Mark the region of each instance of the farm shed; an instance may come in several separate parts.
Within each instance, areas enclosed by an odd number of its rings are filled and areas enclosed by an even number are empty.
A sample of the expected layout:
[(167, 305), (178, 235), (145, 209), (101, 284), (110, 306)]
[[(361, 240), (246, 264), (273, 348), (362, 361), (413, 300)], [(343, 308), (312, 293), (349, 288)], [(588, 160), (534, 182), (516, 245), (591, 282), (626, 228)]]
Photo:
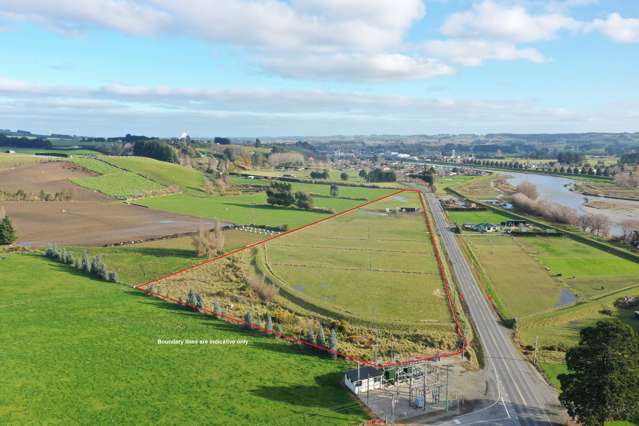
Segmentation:
[(344, 384), (355, 394), (381, 388), (384, 371), (373, 367), (361, 367), (350, 370), (345, 373)]
[(525, 220), (516, 220), (512, 219), (501, 223), (502, 226), (507, 227), (513, 228), (514, 227), (525, 226), (529, 226), (528, 222)]

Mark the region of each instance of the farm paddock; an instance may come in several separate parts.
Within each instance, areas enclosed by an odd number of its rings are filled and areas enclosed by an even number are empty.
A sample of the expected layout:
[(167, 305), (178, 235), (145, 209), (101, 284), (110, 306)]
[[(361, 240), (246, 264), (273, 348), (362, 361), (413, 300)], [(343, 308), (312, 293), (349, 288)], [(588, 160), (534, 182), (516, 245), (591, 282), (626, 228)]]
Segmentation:
[[(207, 310), (218, 304), (226, 314), (241, 318), (248, 314), (256, 324), (264, 325), (269, 317), (289, 335), (297, 336), (318, 335), (322, 328), (327, 336), (333, 328), (338, 334), (338, 350), (349, 355), (371, 360), (395, 358), (409, 359), (419, 355), (456, 350), (459, 344), (441, 279), (438, 272), (432, 246), (422, 213), (388, 213), (374, 204), (278, 238), (253, 248), (151, 284), (146, 288), (149, 292), (187, 302), (189, 290), (198, 294)], [(404, 194), (394, 205), (411, 204), (416, 194)]]
[(70, 162), (64, 161), (48, 161), (10, 169), (0, 170), (0, 191), (9, 192), (14, 192), (21, 190), (28, 194), (36, 195), (41, 191), (48, 193), (65, 192), (73, 201), (94, 201), (107, 200), (107, 197), (95, 191), (83, 188), (71, 182), (72, 179), (79, 179), (94, 176), (84, 169)]
[(39, 202), (17, 202), (11, 201), (0, 203), (12, 219), (17, 230), (18, 245), (40, 247), (52, 243), (68, 245), (77, 245), (96, 246), (156, 238), (174, 234), (196, 232), (201, 224), (212, 226), (212, 222), (197, 218), (179, 215), (142, 207), (112, 202)]
[[(71, 271), (65, 266), (35, 255), (5, 254), (0, 257), (2, 275), (0, 320), (4, 326), (0, 338), (0, 363), (5, 367), (0, 382), (0, 424), (30, 424), (46, 422), (58, 424), (144, 424), (234, 424), (329, 425), (358, 424), (366, 419), (366, 415), (355, 400), (339, 384), (345, 365), (325, 357), (308, 356), (309, 352), (293, 345), (202, 316), (156, 299), (148, 298), (127, 287), (95, 280)], [(212, 342), (208, 344), (158, 344), (159, 339), (165, 341), (190, 339)]]

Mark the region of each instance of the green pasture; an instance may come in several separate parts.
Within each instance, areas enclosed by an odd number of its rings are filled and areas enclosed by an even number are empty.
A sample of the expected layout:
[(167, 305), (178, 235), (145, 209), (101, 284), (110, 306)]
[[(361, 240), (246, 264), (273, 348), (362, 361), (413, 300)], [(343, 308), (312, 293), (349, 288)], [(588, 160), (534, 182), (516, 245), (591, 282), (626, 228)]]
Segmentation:
[[(345, 170), (331, 169), (328, 168), (329, 176), (325, 181), (340, 183), (338, 182), (364, 184), (368, 184), (380, 186), (396, 186), (399, 184), (395, 182), (380, 182), (370, 183), (361, 177), (359, 175), (359, 170), (351, 169)], [(271, 169), (256, 169), (244, 171), (243, 173), (256, 176), (279, 177), (286, 175), (301, 179), (312, 179), (310, 174), (314, 171), (322, 171), (325, 169), (321, 168), (309, 168), (302, 170), (286, 170), (286, 171)], [(349, 177), (346, 181), (341, 180), (341, 175), (344, 171), (347, 173)]]
[(484, 282), (487, 291), (504, 317), (509, 318), (524, 316), (556, 307), (560, 299), (560, 284), (532, 257), (527, 253), (524, 239), (529, 237), (513, 237), (502, 235), (489, 235), (485, 234), (477, 235), (466, 234), (463, 238), (470, 250), (476, 269)]
[[(449, 328), (451, 319), (429, 236), (422, 214), (390, 214), (382, 215), (371, 206), (267, 243), (265, 259), (270, 270), (282, 285), (314, 304), (369, 321), (429, 324)], [(416, 198), (415, 193), (407, 196)]]
[[(369, 200), (376, 199), (398, 190), (380, 188), (338, 186), (338, 197), (369, 199)], [(291, 182), (293, 191), (301, 191), (309, 193), (318, 194), (326, 197), (330, 197), (330, 184), (322, 183), (305, 183)], [(264, 179), (250, 179), (245, 177), (233, 176), (231, 179), (231, 183), (238, 186), (248, 185), (264, 187), (268, 187), (272, 181)]]
[[(4, 365), (0, 385), (0, 423), (5, 424), (179, 424), (263, 424), (284, 425), (315, 424), (357, 424), (367, 418), (360, 407), (339, 383), (348, 365), (310, 354), (299, 347), (193, 313), (119, 285), (98, 281), (68, 270), (65, 266), (34, 255), (7, 254), (0, 257), (2, 275), (0, 320), (4, 326), (0, 338), (0, 364)], [(157, 339), (230, 340), (245, 340), (248, 344), (161, 345)]]
[[(138, 204), (149, 207), (172, 212), (207, 218), (214, 218), (240, 224), (282, 225), (286, 224), (291, 228), (298, 227), (329, 216), (331, 214), (302, 210), (292, 207), (282, 207), (267, 205), (265, 192), (243, 193), (239, 195), (219, 195), (209, 196), (191, 191), (187, 193), (139, 200)], [(337, 198), (333, 198), (326, 196), (314, 197), (315, 206), (324, 209), (331, 209), (337, 212), (346, 210), (362, 204), (365, 200)], [(357, 198), (363, 198), (369, 196), (383, 196), (393, 191), (362, 188), (348, 188), (354, 191), (347, 192)], [(293, 191), (305, 191), (309, 193), (328, 194), (329, 187), (325, 185), (301, 184), (293, 184)]]
[(85, 168), (98, 174), (98, 176), (93, 176), (73, 179), (74, 183), (83, 187), (95, 190), (112, 197), (118, 198), (136, 197), (163, 190), (164, 186), (145, 178), (140, 175), (120, 169), (98, 159), (85, 157), (73, 158), (73, 162)]
[(177, 185), (183, 188), (189, 188), (200, 189), (204, 182), (204, 178), (201, 172), (195, 169), (153, 159), (144, 157), (126, 156), (109, 156), (107, 157), (100, 157), (105, 161), (116, 166), (136, 173), (165, 186)]
[(488, 289), (494, 291), (494, 297), (502, 313), (508, 317), (523, 317), (559, 307), (561, 289), (564, 288), (576, 295), (578, 301), (586, 301), (599, 296), (631, 286), (639, 285), (639, 264), (616, 256), (567, 238), (549, 237), (516, 237), (489, 235), (468, 236), (464, 238), (474, 257), (479, 262), (478, 269), (487, 282)]
[(483, 223), (499, 224), (511, 218), (509, 217), (491, 210), (483, 210), (481, 211), (446, 211), (451, 223), (462, 225), (466, 223), (478, 224)]
[(561, 280), (580, 296), (585, 299), (618, 290), (628, 286), (639, 285), (639, 264), (611, 254), (585, 244), (566, 238), (527, 238), (523, 240), (529, 245), (531, 255), (535, 257), (551, 275), (560, 276)]
[[(86, 250), (90, 256), (100, 255), (109, 270), (117, 271), (121, 283), (132, 285), (142, 283), (178, 270), (203, 260), (203, 258), (197, 257), (191, 237), (181, 237), (171, 239), (159, 240), (123, 246), (110, 247), (74, 248), (70, 249), (77, 258)], [(264, 235), (236, 230), (224, 231), (225, 242), (224, 251), (228, 252), (266, 238)]]
[(443, 195), (447, 194), (446, 189), (447, 188), (457, 189), (458, 187), (463, 185), (473, 180), (478, 178), (479, 176), (456, 175), (454, 176), (440, 176), (436, 177), (435, 183), (437, 195)]
[(623, 296), (639, 296), (639, 286), (636, 287), (624, 290), (583, 303), (553, 311), (542, 313), (521, 319), (518, 324), (518, 332), (521, 339), (525, 344), (534, 344), (536, 337), (539, 337), (539, 345), (544, 346), (557, 346), (567, 348), (576, 345), (579, 339), (579, 332), (582, 328), (592, 325), (597, 321), (611, 318), (611, 317), (601, 312), (604, 307), (613, 310), (612, 318), (616, 318), (621, 320), (633, 326), (639, 330), (639, 320), (634, 319), (632, 311), (618, 309), (613, 305), (614, 301)]

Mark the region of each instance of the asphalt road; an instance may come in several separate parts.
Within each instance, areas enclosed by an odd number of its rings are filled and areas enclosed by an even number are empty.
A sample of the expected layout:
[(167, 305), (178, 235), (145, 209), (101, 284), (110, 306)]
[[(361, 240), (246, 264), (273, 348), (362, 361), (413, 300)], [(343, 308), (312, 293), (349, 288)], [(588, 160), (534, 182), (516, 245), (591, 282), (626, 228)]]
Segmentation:
[(475, 411), (444, 423), (448, 425), (482, 424), (501, 425), (541, 425), (560, 424), (564, 416), (557, 399), (557, 392), (546, 384), (542, 377), (523, 357), (514, 344), (509, 330), (501, 325), (498, 318), (481, 291), (470, 267), (449, 227), (445, 214), (437, 198), (432, 193), (424, 193), (435, 223), (437, 231), (449, 258), (460, 290), (465, 300), (483, 348), (490, 397), (492, 401)]

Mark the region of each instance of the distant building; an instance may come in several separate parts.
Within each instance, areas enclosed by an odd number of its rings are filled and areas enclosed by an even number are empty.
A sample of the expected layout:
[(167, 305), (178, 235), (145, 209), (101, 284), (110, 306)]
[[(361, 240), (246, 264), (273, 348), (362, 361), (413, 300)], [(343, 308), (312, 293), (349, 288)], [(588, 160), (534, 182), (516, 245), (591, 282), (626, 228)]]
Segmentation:
[(191, 139), (188, 133), (186, 131), (182, 133), (178, 139), (181, 141), (190, 142)]
[(345, 373), (344, 383), (353, 393), (357, 394), (371, 390), (382, 388), (382, 379), (384, 374), (384, 370), (371, 367), (361, 367), (350, 370)]

